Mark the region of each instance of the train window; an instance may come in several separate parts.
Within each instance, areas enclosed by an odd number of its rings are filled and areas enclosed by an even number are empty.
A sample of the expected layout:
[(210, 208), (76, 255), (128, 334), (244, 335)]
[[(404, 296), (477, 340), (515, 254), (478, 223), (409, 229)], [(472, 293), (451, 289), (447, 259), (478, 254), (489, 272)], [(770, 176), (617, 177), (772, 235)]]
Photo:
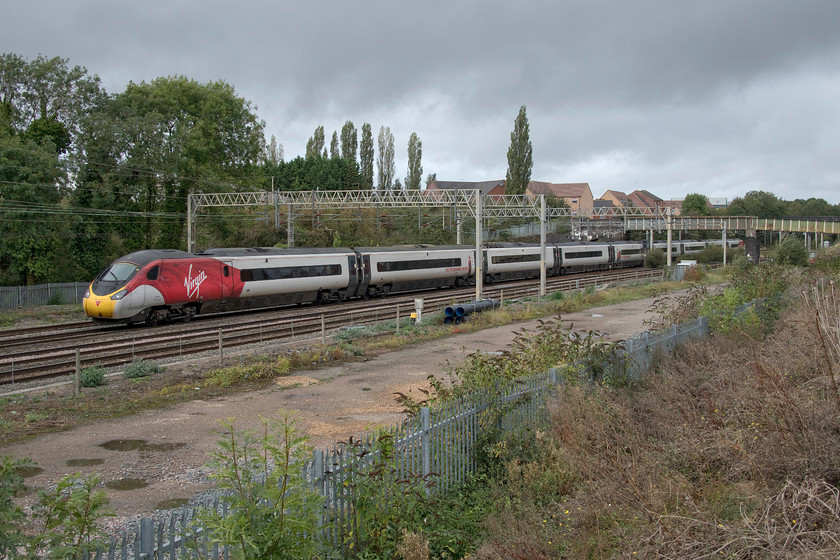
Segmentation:
[(583, 258), (600, 257), (604, 255), (602, 250), (597, 251), (586, 251), (570, 252), (568, 251), (564, 253), (564, 259), (574, 259)]
[(643, 251), (640, 249), (621, 249), (620, 251), (622, 255), (623, 256), (640, 254)]
[(538, 262), (542, 260), (540, 254), (525, 254), (523, 255), (512, 255), (492, 256), (491, 260), (493, 264), (506, 264), (528, 262)]
[(229, 267), (227, 266), (223, 266), (223, 276), (225, 277), (229, 277), (230, 275)]
[(377, 272), (383, 272), (403, 271), (438, 268), (462, 267), (462, 260), (459, 258), (447, 258), (443, 259), (433, 259), (410, 261), (377, 262)]
[(156, 265), (147, 272), (147, 279), (151, 281), (157, 280), (159, 273), (160, 266)]
[(314, 265), (310, 266), (295, 266), (264, 268), (246, 269), (240, 270), (240, 279), (244, 282), (248, 282), (270, 280), (281, 280), (303, 278), (340, 275), (342, 269), (341, 265)]

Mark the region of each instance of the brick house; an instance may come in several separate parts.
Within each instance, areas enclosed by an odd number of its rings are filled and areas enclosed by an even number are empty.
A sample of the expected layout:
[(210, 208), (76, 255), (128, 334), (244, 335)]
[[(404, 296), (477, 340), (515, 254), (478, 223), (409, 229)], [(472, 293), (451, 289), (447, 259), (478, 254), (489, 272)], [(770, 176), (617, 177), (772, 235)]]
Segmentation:
[(564, 200), (574, 214), (578, 214), (582, 211), (589, 215), (594, 207), (594, 199), (588, 183), (552, 183), (536, 181), (530, 181), (526, 190), (526, 195), (536, 196), (541, 195), (553, 196)]

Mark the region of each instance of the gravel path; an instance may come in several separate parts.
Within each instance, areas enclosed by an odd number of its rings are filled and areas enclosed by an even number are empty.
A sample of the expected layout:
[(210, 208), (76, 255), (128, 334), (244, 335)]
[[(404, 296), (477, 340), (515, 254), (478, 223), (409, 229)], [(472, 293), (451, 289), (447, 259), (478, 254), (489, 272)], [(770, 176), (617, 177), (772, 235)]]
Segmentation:
[[(111, 506), (123, 522), (129, 517), (147, 515), (166, 504), (176, 504), (210, 488), (205, 465), (219, 437), (220, 421), (235, 416), (237, 429), (258, 426), (259, 416), (275, 417), (279, 409), (293, 410), (316, 447), (329, 447), (351, 435), (363, 433), (372, 426), (397, 423), (402, 419), (401, 409), (394, 399), (395, 391), (419, 396), (418, 388), (428, 387), (427, 376), (441, 374), (448, 362), (456, 363), (468, 354), (477, 351), (502, 351), (511, 343), (513, 332), (521, 328), (534, 330), (537, 320), (468, 334), (460, 334), (416, 347), (388, 353), (365, 361), (323, 368), (280, 379), (271, 388), (220, 398), (201, 399), (114, 420), (105, 420), (64, 432), (43, 435), (31, 440), (3, 447), (0, 453), (31, 458), (42, 470), (26, 479), (27, 486), (34, 490), (54, 483), (68, 473), (98, 474), (106, 487)], [(597, 330), (611, 340), (620, 340), (647, 329), (644, 324), (652, 298), (587, 310), (562, 317), (565, 325), (572, 324), (576, 330)], [(109, 488), (124, 479), (139, 480), (145, 487), (127, 490)]]

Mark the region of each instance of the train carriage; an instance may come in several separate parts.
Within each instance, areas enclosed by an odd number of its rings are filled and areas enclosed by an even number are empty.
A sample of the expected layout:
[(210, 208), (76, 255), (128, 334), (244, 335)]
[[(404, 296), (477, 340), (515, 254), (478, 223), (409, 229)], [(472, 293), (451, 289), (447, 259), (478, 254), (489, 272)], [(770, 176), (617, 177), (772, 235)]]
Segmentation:
[(584, 272), (604, 269), (609, 267), (611, 260), (611, 255), (612, 247), (609, 243), (597, 244), (599, 243), (589, 244), (566, 243), (557, 245), (560, 251), (561, 262), (560, 263), (561, 272), (564, 274), (572, 272)]
[(361, 283), (356, 294), (365, 297), (382, 295), (392, 292), (412, 291), (431, 288), (459, 286), (467, 285), (474, 272), (474, 249), (466, 246), (417, 246), (380, 248), (372, 247), (355, 249), (361, 264)]
[(624, 268), (629, 267), (642, 266), (645, 259), (644, 244), (641, 242), (616, 242), (611, 244), (613, 251), (613, 256), (612, 261), (616, 267)]
[[(490, 246), (483, 250), (484, 276), (486, 282), (490, 283), (537, 277), (540, 277), (541, 249), (540, 245), (510, 243)], [(553, 245), (546, 245), (545, 260), (547, 275), (552, 276), (560, 273), (556, 263), (559, 263), (559, 249)]]
[(245, 248), (241, 249), (211, 249), (199, 254), (217, 259), (231, 267), (241, 288), (237, 301), (221, 302), (207, 307), (203, 312), (214, 312), (282, 305), (296, 303), (338, 301), (355, 295), (359, 284), (357, 254), (350, 248), (324, 248), (320, 249), (306, 248), (281, 249), (277, 248)]

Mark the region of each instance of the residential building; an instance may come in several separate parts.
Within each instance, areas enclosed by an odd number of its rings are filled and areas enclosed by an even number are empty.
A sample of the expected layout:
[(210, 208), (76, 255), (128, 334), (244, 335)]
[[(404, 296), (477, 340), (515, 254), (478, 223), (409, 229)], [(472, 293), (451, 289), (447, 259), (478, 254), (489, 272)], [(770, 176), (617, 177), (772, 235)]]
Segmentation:
[(583, 213), (590, 216), (594, 205), (594, 199), (588, 183), (552, 183), (536, 181), (530, 181), (526, 190), (526, 194), (531, 196), (548, 195), (564, 200), (571, 210), (573, 214), (578, 214)]

